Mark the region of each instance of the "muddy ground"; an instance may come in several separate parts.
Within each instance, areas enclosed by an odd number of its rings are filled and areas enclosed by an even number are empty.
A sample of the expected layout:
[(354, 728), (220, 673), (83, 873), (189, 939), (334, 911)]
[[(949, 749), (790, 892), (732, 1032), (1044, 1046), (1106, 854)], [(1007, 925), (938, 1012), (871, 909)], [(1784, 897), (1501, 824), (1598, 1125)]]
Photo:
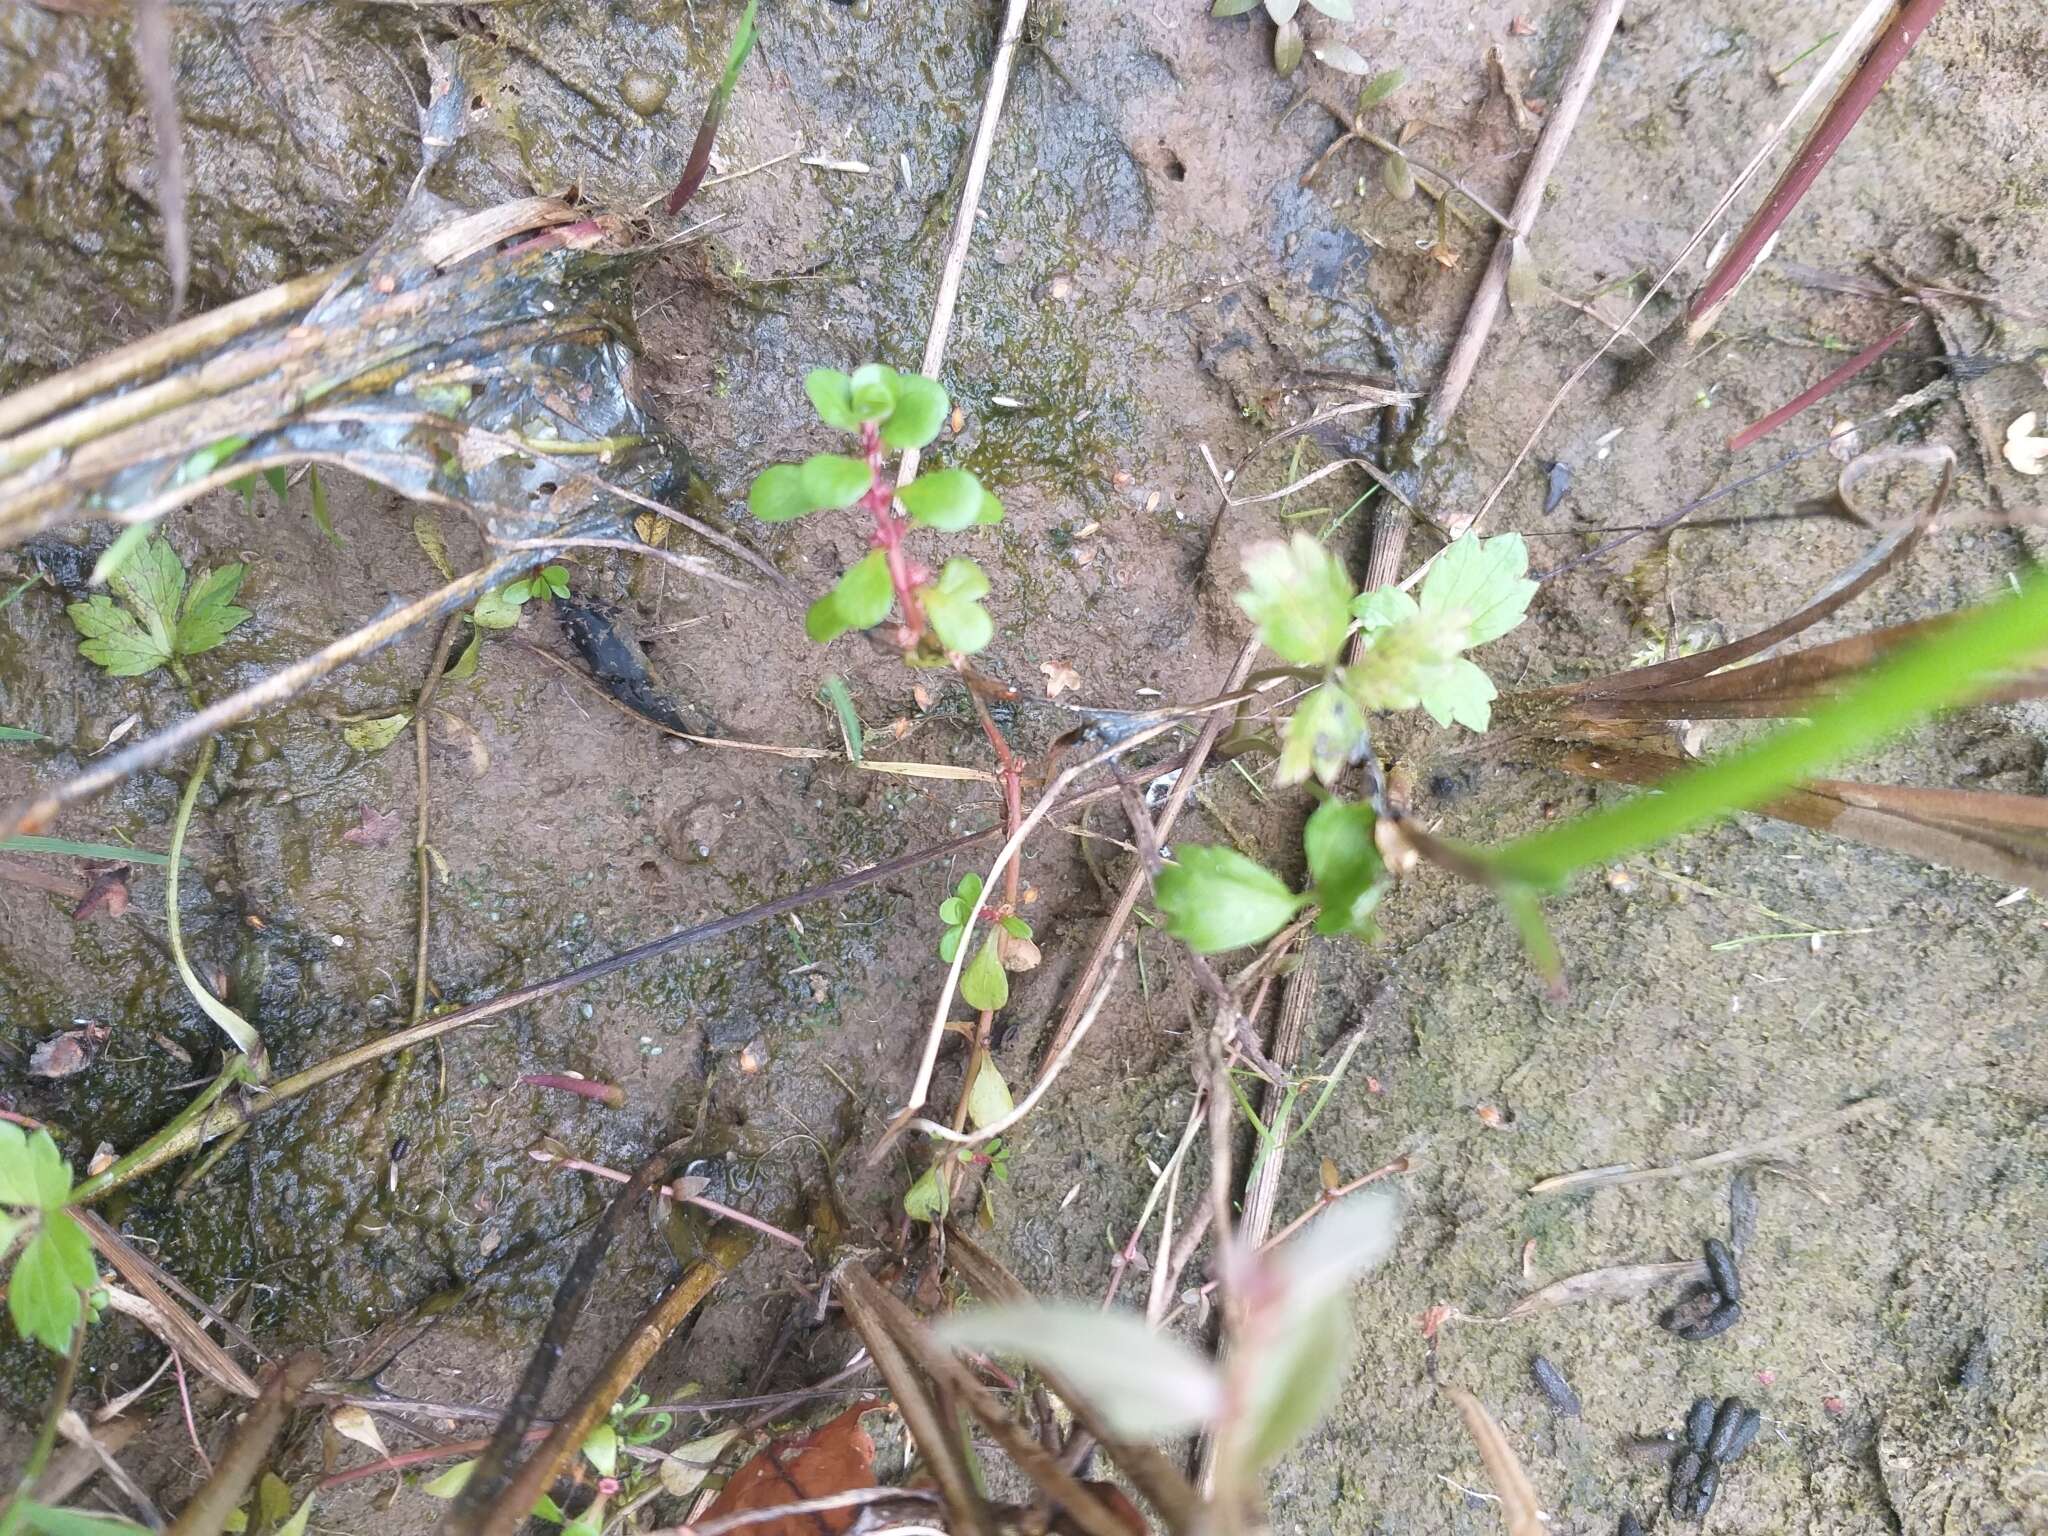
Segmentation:
[[(1495, 1531), (1473, 1447), (1428, 1382), (1421, 1314), (1435, 1303), (1484, 1318), (1551, 1278), (1611, 1263), (1685, 1257), (1728, 1222), (1725, 1174), (1543, 1200), (1525, 1191), (1552, 1172), (1708, 1154), (1873, 1094), (1888, 1107), (1764, 1173), (1744, 1322), (1714, 1344), (1683, 1344), (1654, 1326), (1657, 1298), (1444, 1329), (1438, 1367), (1497, 1407), (1561, 1532), (1599, 1532), (1659, 1499), (1662, 1475), (1621, 1443), (1675, 1423), (1695, 1394), (1742, 1393), (1768, 1416), (1762, 1446), (1729, 1479), (1709, 1524), (1730, 1533), (2048, 1530), (2048, 1089), (2042, 904), (1990, 882), (1747, 817), (1578, 884), (1551, 908), (1572, 991), (1547, 1001), (1492, 904), (1426, 873), (1385, 904), (1386, 942), (1324, 951), (1310, 1052), (1363, 1024), (1366, 1043), (1285, 1178), (1283, 1215), (1311, 1199), (1321, 1157), (1351, 1174), (1409, 1154), (1400, 1249), (1356, 1297), (1364, 1350), (1338, 1411), (1273, 1478), (1275, 1526), (1297, 1532)], [(1329, 532), (1361, 560), (1363, 480), (1343, 473), (1284, 503), (1224, 510), (1199, 449), (1228, 464), (1359, 377), (1428, 386), (1486, 257), (1485, 233), (1451, 224), (1452, 267), (1434, 258), (1431, 205), (1388, 197), (1376, 153), (1354, 145), (1300, 187), (1335, 127), (1296, 87), (1339, 101), (1351, 85), (1320, 65), (1277, 79), (1263, 19), (1208, 20), (1194, 4), (1048, 7), (1017, 67), (943, 374), (966, 419), (938, 454), (978, 470), (1009, 507), (1003, 527), (957, 536), (994, 576), (992, 669), (1024, 691), (1010, 724), (1035, 749), (1066, 723), (1043, 699), (1047, 664), (1071, 665), (1093, 705), (1211, 694), (1245, 635), (1227, 594), (1242, 543), (1286, 526)], [(738, 1200), (772, 1213), (820, 1182), (820, 1146), (867, 1146), (905, 1090), (936, 986), (937, 904), (971, 863), (954, 859), (450, 1038), (399, 1073), (354, 1076), (261, 1123), (184, 1199), (161, 1177), (114, 1211), (129, 1236), (276, 1349), (310, 1344), (347, 1363), (388, 1320), (461, 1286), (460, 1304), (384, 1374), (393, 1392), (502, 1402), (601, 1188), (531, 1161), (537, 1140), (620, 1167), (696, 1124)], [(193, 200), (194, 310), (361, 250), (389, 225), (417, 172), (426, 47), (465, 72), (470, 121), (429, 188), (458, 204), (575, 185), (600, 206), (643, 203), (679, 166), (736, 5), (620, 0), (608, 6), (174, 8)], [(704, 231), (637, 274), (645, 395), (744, 525), (743, 488), (761, 464), (824, 447), (797, 386), (804, 365), (917, 360), (995, 23), (991, 6), (773, 5), (719, 141), (725, 181), (692, 209)], [(551, 618), (532, 612), (444, 701), (433, 737), (433, 983), (446, 1000), (470, 1001), (994, 820), (987, 788), (664, 742), (521, 646), (566, 650)], [(1571, 495), (1547, 513), (1541, 467), (1514, 472), (1491, 526), (1524, 531), (1542, 567), (1770, 460), (1722, 442), (1891, 325), (1891, 307), (1815, 283), (1810, 269), (1869, 278), (1871, 257), (2008, 306), (1957, 311), (1972, 350), (2023, 357), (2048, 310), (2048, 28), (2035, 5), (2009, 0), (1946, 9), (1805, 204), (1709, 349), (1643, 379), (1603, 363), (1542, 433), (1536, 456), (1574, 466)], [(229, 733), (192, 832), (186, 939), (294, 1067), (402, 1023), (412, 986), (412, 748), (351, 749), (337, 719), (405, 707), (426, 667), (431, 634), (383, 653), (282, 714)], [(1532, 246), (1551, 298), (1501, 323), (1429, 492), (1448, 513), (1477, 506), (1602, 326), (1557, 295), (1615, 316), (1671, 260), (1807, 71), (1794, 61), (1853, 7), (1632, 6), (1559, 173)], [(12, 387), (154, 328), (165, 299), (146, 116), (120, 24), (18, 4), (0, 17), (0, 381)], [(75, 923), (57, 899), (12, 887), (0, 896), (1, 1080), (10, 1106), (66, 1127), (74, 1159), (136, 1143), (182, 1104), (215, 1044), (161, 952), (161, 877), (139, 872), (131, 917)], [(1035, 1288), (1092, 1297), (1188, 1112), (1191, 984), (1169, 943), (1141, 927), (1141, 957), (1062, 1087), (1016, 1135), (990, 1238)], [(1837, 464), (1819, 456), (1740, 492), (1664, 545), (1559, 579), (1485, 660), (1502, 687), (1569, 679), (1790, 610), (1868, 545), (1846, 520), (1778, 516), (1829, 490)], [(751, 741), (836, 746), (820, 683), (836, 672), (891, 757), (987, 766), (966, 702), (857, 640), (809, 646), (794, 607), (599, 558), (574, 568), (578, 592), (619, 602), (675, 690)], [(251, 623), (196, 669), (201, 692), (223, 694), (437, 579), (396, 497), (337, 481), (337, 551), (315, 531), (307, 497), (211, 495), (169, 525), (188, 565), (248, 559)], [(1578, 40), (1579, 6), (1367, 6), (1344, 37), (1408, 81), (1379, 118), (1504, 207), (1530, 135), (1487, 75), (1490, 46), (1540, 113)], [(4, 796), (72, 771), (131, 714), (160, 727), (187, 708), (168, 680), (109, 681), (79, 658), (59, 592), (37, 588), (0, 614), (0, 719), (52, 739), (0, 749)], [(756, 1370), (802, 1303), (800, 1265), (759, 1255), (646, 1379), (656, 1396), (806, 1383), (847, 1358), (847, 1336), (798, 1326), (766, 1374)], [(1401, 724), (1386, 736), (1445, 832), (1493, 841), (1605, 798), (1500, 744)], [(1044, 967), (1016, 983), (1002, 1069), (1027, 1081), (1127, 857), (1060, 833), (1026, 861)], [(2048, 714), (2006, 705), (1971, 710), (1882, 753), (1865, 777), (2041, 793)], [(1953, 445), (1968, 512), (2041, 507), (1982, 434), (2046, 400), (2039, 368), (2004, 367), (1866, 437)], [(1819, 636), (1932, 613), (1998, 588), (2023, 556), (2011, 531), (1948, 529)], [(1181, 835), (1240, 842), (1284, 867), (1306, 803), (1213, 767)], [(637, 1229), (616, 1253), (564, 1377), (577, 1378), (673, 1271), (659, 1235)], [(64, 835), (163, 847), (183, 766), (66, 816)], [(861, 549), (847, 521), (739, 530), (812, 591)], [(1936, 377), (1940, 338), (1926, 325), (1819, 414), (1867, 415)], [(426, 1529), (432, 1503), (385, 1480), (322, 1496), (316, 1529)], [(131, 1460), (171, 1505), (201, 1474), (161, 1384)], [(849, 1151), (837, 1187), (865, 1242), (892, 1243), (910, 1160), (865, 1173)], [(108, 1399), (161, 1362), (151, 1337), (119, 1323), (94, 1332), (83, 1394)], [(34, 1043), (82, 1020), (112, 1031), (90, 1068), (57, 1082), (25, 1075)], [(1335, 439), (1255, 460), (1238, 487), (1270, 490), (1346, 449)], [(622, 1111), (518, 1087), (550, 1069), (623, 1083)], [(1525, 1374), (1540, 1349), (1578, 1386), (1583, 1417), (1554, 1417)], [(17, 1417), (41, 1400), (47, 1363), (9, 1343), (0, 1370)], [(630, 67), (676, 80), (650, 117), (621, 100)], [(368, 807), (407, 829), (384, 848), (343, 841)], [(309, 1487), (323, 1448), (304, 1435), (288, 1470)], [(443, 513), (458, 564), (481, 546)]]

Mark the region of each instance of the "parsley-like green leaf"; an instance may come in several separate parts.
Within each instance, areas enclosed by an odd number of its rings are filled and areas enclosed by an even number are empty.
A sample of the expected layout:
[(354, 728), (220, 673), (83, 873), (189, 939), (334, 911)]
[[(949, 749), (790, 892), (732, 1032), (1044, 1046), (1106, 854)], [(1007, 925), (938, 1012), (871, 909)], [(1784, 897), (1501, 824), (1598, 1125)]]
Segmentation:
[(144, 676), (172, 658), (168, 643), (149, 632), (130, 613), (104, 594), (96, 594), (85, 601), (70, 604), (66, 610), (81, 638), (80, 654), (113, 677)]
[(1325, 784), (1333, 784), (1343, 770), (1369, 748), (1366, 722), (1357, 702), (1335, 685), (1326, 685), (1309, 692), (1285, 723), (1283, 744), (1275, 780), (1282, 786), (1304, 783), (1312, 773)]
[(1425, 615), (1446, 620), (1461, 615), (1464, 628), (1460, 648), (1471, 648), (1499, 637), (1520, 623), (1538, 586), (1526, 577), (1528, 554), (1522, 536), (1511, 532), (1485, 541), (1468, 532), (1440, 554), (1421, 584), (1419, 607)]
[(1429, 672), (1420, 682), (1421, 706), (1441, 725), (1462, 724), (1475, 731), (1484, 732), (1490, 723), (1490, 703), (1496, 696), (1496, 689), (1484, 671), (1468, 659), (1456, 658)]
[(1249, 546), (1242, 559), (1250, 587), (1236, 596), (1237, 605), (1254, 621), (1261, 642), (1284, 660), (1299, 666), (1320, 667), (1334, 663), (1349, 628), (1353, 588), (1340, 562), (1312, 537), (1298, 531), (1288, 542), (1266, 541)]
[(20, 1253), (8, 1281), (8, 1311), (22, 1338), (36, 1340), (55, 1353), (68, 1353), (73, 1332), (84, 1314), (81, 1287), (73, 1278), (62, 1239), (52, 1240), (52, 1228), (59, 1219), (68, 1223), (70, 1219), (51, 1212), (42, 1227)]
[(178, 656), (192, 656), (211, 649), (222, 643), (230, 632), (250, 617), (249, 610), (235, 605), (233, 601), (245, 576), (245, 567), (238, 562), (208, 573), (192, 589), (179, 620), (172, 648)]

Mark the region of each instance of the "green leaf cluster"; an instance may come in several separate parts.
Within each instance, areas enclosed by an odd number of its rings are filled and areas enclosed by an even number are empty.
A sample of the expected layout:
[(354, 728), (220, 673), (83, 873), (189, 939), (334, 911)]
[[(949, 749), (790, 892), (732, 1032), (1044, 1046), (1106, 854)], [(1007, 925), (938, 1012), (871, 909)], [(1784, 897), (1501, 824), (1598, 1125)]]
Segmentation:
[[(770, 465), (753, 481), (747, 497), (751, 513), (764, 522), (779, 523), (869, 500), (882, 524), (874, 547), (806, 611), (806, 633), (824, 644), (849, 631), (869, 629), (886, 619), (899, 596), (889, 560), (901, 531), (890, 506), (898, 502), (910, 522), (947, 533), (1002, 521), (1002, 503), (967, 469), (940, 467), (886, 491), (879, 449), (905, 451), (928, 446), (944, 424), (951, 402), (936, 380), (869, 363), (850, 373), (818, 367), (805, 374), (804, 389), (823, 423), (843, 431), (874, 434), (868, 445), (873, 456), (820, 452), (799, 463)], [(970, 653), (984, 648), (993, 635), (993, 623), (978, 605), (990, 588), (986, 576), (973, 561), (953, 560), (930, 582), (915, 589), (937, 641), (948, 651)]]
[[(1483, 540), (1469, 533), (1446, 548), (1427, 571), (1418, 598), (1389, 587), (1358, 595), (1339, 561), (1310, 536), (1298, 532), (1289, 540), (1258, 543), (1244, 553), (1248, 587), (1236, 597), (1264, 645), (1293, 666), (1325, 673), (1325, 682), (1304, 697), (1283, 730), (1277, 781), (1285, 786), (1315, 777), (1328, 784), (1369, 749), (1367, 714), (1420, 706), (1440, 723), (1487, 729), (1495, 688), (1484, 672), (1462, 654), (1505, 633), (1521, 621), (1537, 586), (1526, 577), (1527, 549), (1518, 533)], [(1355, 626), (1362, 638), (1355, 661), (1340, 666), (1340, 655)]]
[(97, 1284), (98, 1275), (89, 1238), (84, 1228), (65, 1210), (72, 1188), (72, 1172), (46, 1130), (27, 1131), (11, 1122), (0, 1122), (0, 1257), (22, 1244), (7, 1283), (8, 1311), (20, 1335), (61, 1354), (69, 1351), (73, 1332), (84, 1316), (85, 1294)]
[(204, 574), (187, 592), (185, 567), (167, 540), (146, 535), (108, 579), (118, 602), (102, 593), (66, 608), (81, 638), (80, 653), (113, 676), (142, 676), (168, 664), (177, 672), (179, 661), (219, 646), (251, 614), (234, 603), (246, 571), (240, 562)]
[(1384, 888), (1386, 873), (1374, 836), (1376, 817), (1370, 805), (1330, 798), (1311, 815), (1303, 836), (1311, 885), (1297, 894), (1275, 873), (1233, 849), (1209, 845), (1186, 846), (1155, 876), (1155, 895), (1167, 932), (1202, 955), (1265, 942), (1310, 905), (1318, 907), (1317, 932), (1372, 938), (1378, 933), (1371, 917)]
[(517, 608), (532, 599), (567, 598), (570, 590), (567, 570), (559, 564), (549, 564), (526, 578), (510, 583), (501, 590), (503, 601)]
[[(991, 932), (964, 970), (958, 987), (963, 1000), (974, 1009), (996, 1011), (1007, 1005), (1008, 998), (1007, 974), (997, 933)], [(940, 917), (947, 926), (939, 942), (939, 957), (950, 964), (957, 954), (966, 923), (980, 903), (983, 891), (983, 879), (975, 873), (964, 875), (954, 891), (940, 906)], [(1032, 927), (1013, 913), (1000, 917), (994, 926), (1016, 940), (1028, 942), (1034, 937)]]

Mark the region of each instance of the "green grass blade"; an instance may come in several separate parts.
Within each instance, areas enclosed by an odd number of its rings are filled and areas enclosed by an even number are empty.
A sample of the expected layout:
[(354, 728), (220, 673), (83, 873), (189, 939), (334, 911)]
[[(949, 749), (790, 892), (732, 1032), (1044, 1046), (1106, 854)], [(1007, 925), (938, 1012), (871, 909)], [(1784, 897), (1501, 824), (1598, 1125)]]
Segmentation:
[(759, 0), (749, 0), (733, 38), (724, 72), (708, 103), (684, 170), (666, 203), (666, 211), (673, 216), (694, 196), (706, 174), (718, 126), (735, 87), (742, 66), (757, 39), (756, 16)]
[(1943, 629), (1869, 670), (1855, 686), (1801, 724), (1785, 727), (1747, 748), (1671, 779), (1658, 789), (1511, 843), (1485, 859), (1492, 873), (1503, 882), (1542, 888), (1558, 888), (1574, 871), (1611, 862), (1732, 812), (1756, 806), (1797, 781), (1869, 748), (1943, 710), (1959, 706), (1990, 690), (2002, 672), (2048, 651), (2048, 574), (2036, 571), (2010, 596), (1964, 613)]
[(170, 863), (167, 855), (120, 845), (78, 842), (60, 838), (23, 835), (0, 839), (0, 853), (37, 853), (161, 866)]
[(850, 761), (859, 762), (863, 759), (863, 732), (847, 685), (841, 677), (835, 674), (827, 677), (822, 684), (820, 696), (835, 711)]
[(167, 881), (167, 935), (176, 971), (191, 997), (250, 1061), (253, 1074), (259, 1081), (266, 1075), (264, 1047), (258, 1032), (241, 1014), (209, 992), (194, 972), (183, 948), (179, 907), (179, 872), (185, 837), (200, 788), (212, 765), (217, 739), (207, 738), (194, 770), (183, 792), (172, 828)]
[(19, 727), (0, 725), (0, 743), (49, 740), (42, 733)]

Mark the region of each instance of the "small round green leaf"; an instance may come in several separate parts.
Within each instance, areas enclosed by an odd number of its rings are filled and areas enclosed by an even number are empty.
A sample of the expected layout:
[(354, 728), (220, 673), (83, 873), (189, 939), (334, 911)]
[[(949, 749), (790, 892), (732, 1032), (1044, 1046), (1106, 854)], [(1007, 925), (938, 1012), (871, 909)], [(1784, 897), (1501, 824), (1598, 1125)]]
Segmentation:
[(851, 627), (840, 611), (836, 587), (812, 603), (806, 611), (805, 628), (807, 636), (816, 643), (828, 644)]
[(962, 974), (959, 985), (960, 996), (970, 1007), (987, 1011), (999, 1010), (1007, 1003), (1009, 992), (1007, 974), (1002, 966), (995, 939), (991, 934)]
[(853, 410), (862, 421), (884, 422), (891, 417), (897, 398), (897, 376), (894, 370), (879, 364), (867, 364), (855, 370), (850, 379), (850, 397)]
[(1382, 181), (1387, 191), (1397, 199), (1403, 201), (1411, 200), (1416, 194), (1416, 184), (1411, 167), (1405, 155), (1393, 152), (1382, 163)]
[(852, 404), (850, 377), (845, 373), (835, 369), (817, 368), (805, 374), (804, 389), (821, 419), (826, 425), (843, 430), (857, 431), (862, 423)]
[(975, 520), (977, 524), (996, 524), (1002, 521), (1004, 513), (1003, 505), (999, 499), (984, 489), (982, 493), (980, 507)]
[(1331, 798), (1313, 812), (1304, 830), (1303, 843), (1313, 887), (1312, 895), (1321, 909), (1317, 922), (1318, 931), (1327, 934), (1348, 933), (1370, 938), (1376, 933), (1370, 917), (1380, 898), (1385, 870), (1374, 836), (1376, 817), (1371, 805)]
[(1361, 87), (1358, 103), (1358, 112), (1362, 114), (1388, 99), (1405, 82), (1405, 68), (1396, 67), (1376, 74)]
[(801, 492), (814, 509), (847, 507), (859, 500), (869, 489), (871, 482), (870, 469), (864, 459), (842, 454), (818, 454), (806, 459), (799, 470)]
[(751, 486), (748, 497), (749, 510), (761, 521), (776, 523), (794, 520), (818, 509), (820, 504), (810, 498), (805, 489), (802, 469), (794, 465), (775, 465), (763, 471)]
[(1181, 848), (1174, 862), (1161, 869), (1155, 880), (1155, 895), (1169, 933), (1199, 953), (1210, 954), (1264, 941), (1285, 926), (1310, 898), (1294, 894), (1275, 874), (1230, 848), (1197, 845)]
[(898, 451), (925, 447), (935, 438), (945, 420), (949, 404), (947, 393), (937, 382), (921, 375), (901, 374), (896, 377), (894, 408), (882, 429), (882, 439), (887, 446)]
[(920, 589), (920, 598), (933, 631), (948, 650), (971, 654), (985, 647), (993, 637), (993, 622), (978, 601), (989, 592), (989, 581), (975, 561), (957, 558), (947, 561), (938, 580)]
[(982, 513), (984, 492), (972, 472), (961, 469), (945, 469), (922, 475), (899, 488), (897, 495), (916, 522), (943, 531), (957, 531), (973, 525)]
[(893, 589), (884, 553), (880, 550), (872, 550), (843, 574), (833, 591), (839, 613), (848, 628), (865, 629), (881, 622), (887, 615), (893, 600)]

